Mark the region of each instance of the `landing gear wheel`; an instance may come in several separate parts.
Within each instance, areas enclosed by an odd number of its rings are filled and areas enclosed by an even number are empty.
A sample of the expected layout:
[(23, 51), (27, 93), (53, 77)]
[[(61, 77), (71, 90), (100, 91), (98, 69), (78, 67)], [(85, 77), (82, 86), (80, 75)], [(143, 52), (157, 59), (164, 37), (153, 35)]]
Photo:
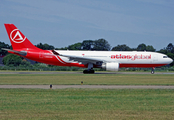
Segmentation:
[(84, 70), (83, 73), (86, 74), (88, 73), (88, 70)]
[(154, 68), (152, 68), (151, 74), (152, 74), (156, 73), (154, 72)]
[(90, 73), (94, 74), (96, 72), (94, 70), (90, 70)]
[(86, 74), (94, 74), (96, 72), (93, 70), (84, 70), (83, 73)]

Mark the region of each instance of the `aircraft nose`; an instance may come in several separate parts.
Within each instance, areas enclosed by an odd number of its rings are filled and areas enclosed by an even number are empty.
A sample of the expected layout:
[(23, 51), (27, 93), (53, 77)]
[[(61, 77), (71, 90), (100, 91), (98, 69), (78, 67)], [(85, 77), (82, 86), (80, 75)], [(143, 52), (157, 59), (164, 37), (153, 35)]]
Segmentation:
[(169, 64), (173, 62), (173, 61), (170, 57), (169, 60)]

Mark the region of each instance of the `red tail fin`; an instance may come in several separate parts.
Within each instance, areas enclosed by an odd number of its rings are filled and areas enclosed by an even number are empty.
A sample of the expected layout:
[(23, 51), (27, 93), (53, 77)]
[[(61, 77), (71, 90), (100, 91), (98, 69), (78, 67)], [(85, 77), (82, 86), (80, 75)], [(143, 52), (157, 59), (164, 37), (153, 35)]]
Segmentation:
[(17, 49), (29, 48), (34, 49), (40, 49), (38, 48), (31, 43), (22, 33), (22, 31), (21, 33), (19, 29), (17, 29), (17, 27), (13, 24), (4, 24), (6, 29), (11, 43), (14, 50)]

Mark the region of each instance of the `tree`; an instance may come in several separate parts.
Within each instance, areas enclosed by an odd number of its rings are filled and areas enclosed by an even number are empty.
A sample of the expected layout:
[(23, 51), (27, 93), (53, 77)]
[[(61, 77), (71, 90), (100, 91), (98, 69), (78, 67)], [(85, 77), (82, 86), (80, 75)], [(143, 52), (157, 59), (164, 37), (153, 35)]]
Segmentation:
[(167, 51), (171, 53), (173, 51), (174, 47), (172, 43), (171, 44), (170, 42), (166, 48)]
[(110, 44), (108, 43), (109, 42), (104, 39), (99, 39), (94, 41), (94, 45), (93, 50), (102, 51), (109, 51), (111, 48)]
[(55, 48), (55, 50), (68, 50), (68, 47), (63, 47), (65, 48), (61, 47), (63, 48)]
[(50, 50), (55, 49), (54, 46), (46, 44), (47, 43), (44, 44), (40, 43), (35, 46), (37, 47), (44, 50)]
[(10, 49), (10, 46), (9, 45), (4, 43), (5, 42), (0, 42), (0, 55), (5, 55), (9, 52), (6, 51), (1, 49), (1, 48), (5, 48)]
[(112, 48), (112, 51), (131, 51), (131, 48), (124, 44), (122, 45), (118, 45)]
[(22, 60), (19, 66), (24, 67), (28, 68), (26, 67), (32, 67), (31, 63), (27, 61), (23, 60)]
[(146, 51), (146, 46), (143, 42), (142, 44), (139, 44), (137, 48), (137, 51)]
[(85, 40), (83, 41), (81, 46), (83, 50), (92, 50), (94, 46), (94, 41), (92, 40)]
[(23, 59), (19, 56), (13, 54), (10, 54), (6, 55), (3, 59), (3, 64), (7, 66), (11, 65), (15, 66), (19, 66), (20, 63), (21, 65), (22, 60)]
[(75, 43), (75, 44), (68, 46), (68, 50), (81, 50), (81, 44), (83, 43)]
[(167, 54), (167, 50), (164, 48), (165, 49), (160, 49), (160, 51), (157, 51), (157, 52), (165, 54)]
[(152, 47), (154, 46), (149, 45), (147, 46), (146, 47), (146, 51), (148, 51), (155, 52), (156, 50)]

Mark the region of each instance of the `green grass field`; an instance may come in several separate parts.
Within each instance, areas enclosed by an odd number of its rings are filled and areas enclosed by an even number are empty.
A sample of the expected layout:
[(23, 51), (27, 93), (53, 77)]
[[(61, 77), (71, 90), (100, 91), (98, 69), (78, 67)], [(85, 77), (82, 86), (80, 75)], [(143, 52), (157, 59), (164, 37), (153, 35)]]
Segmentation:
[(141, 89), (135, 90), (123, 90), (125, 89), (120, 90), (114, 89), (115, 90), (93, 89), (60, 89), (55, 90), (49, 89), (51, 90), (33, 89), (0, 89), (0, 119), (44, 119), (77, 119), (81, 120), (84, 119), (88, 120), (93, 119), (107, 119), (105, 120), (112, 119), (136, 119), (138, 120), (143, 119), (147, 120), (151, 119), (162, 120), (166, 119), (170, 120), (174, 119), (174, 90), (145, 90)]
[[(0, 119), (40, 119), (76, 119), (80, 120), (84, 119), (88, 120), (93, 119), (106, 119), (104, 120), (113, 119), (138, 119), (147, 120), (151, 119), (162, 120), (166, 119), (170, 120), (174, 119), (174, 89), (111, 89), (47, 89), (0, 89)], [(170, 74), (164, 75), (160, 74), (153, 74), (155, 75), (147, 74), (138, 75), (130, 74), (90, 74), (86, 75), (82, 74), (0, 74), (0, 85), (11, 84), (9, 85), (16, 84), (32, 85), (39, 84), (37, 85), (48, 84), (72, 84), (81, 84), (81, 80), (86, 84), (90, 85), (94, 84), (101, 85), (174, 85), (174, 75)]]
[(1, 85), (6, 84), (25, 84), (23, 85), (30, 84), (28, 85), (41, 84), (39, 85), (45, 84), (47, 85), (52, 84), (56, 85), (65, 84), (75, 85), (81, 84), (81, 82), (82, 80), (84, 84), (92, 85), (96, 84), (94, 85), (174, 85), (174, 74), (150, 74), (0, 74), (0, 83)]

